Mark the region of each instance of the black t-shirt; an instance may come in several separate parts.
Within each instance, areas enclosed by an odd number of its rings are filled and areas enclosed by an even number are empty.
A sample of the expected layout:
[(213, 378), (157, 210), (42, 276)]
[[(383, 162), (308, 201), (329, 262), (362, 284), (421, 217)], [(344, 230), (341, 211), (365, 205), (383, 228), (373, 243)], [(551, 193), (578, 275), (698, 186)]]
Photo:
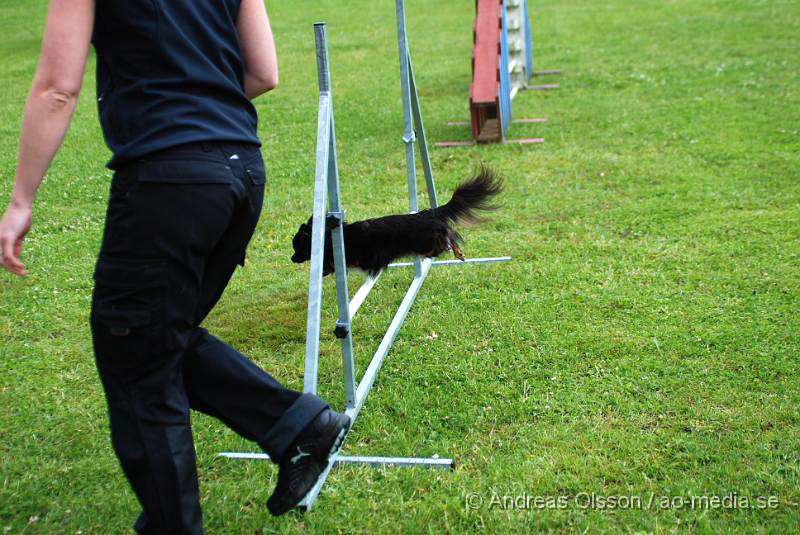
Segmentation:
[(107, 166), (114, 169), (149, 153), (185, 143), (201, 141), (234, 141), (260, 144), (257, 134), (257, 113), (244, 92), (244, 67), (236, 24), (241, 0), (97, 0), (92, 42), (97, 53), (97, 92), (100, 120), (106, 142), (114, 155)]

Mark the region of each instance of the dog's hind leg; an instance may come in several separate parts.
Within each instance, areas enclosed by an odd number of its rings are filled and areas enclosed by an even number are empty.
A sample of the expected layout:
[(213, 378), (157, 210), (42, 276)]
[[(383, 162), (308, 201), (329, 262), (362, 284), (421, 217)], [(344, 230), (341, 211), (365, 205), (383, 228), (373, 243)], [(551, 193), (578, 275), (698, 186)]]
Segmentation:
[(456, 258), (462, 261), (465, 261), (465, 257), (462, 252), (459, 246), (456, 242), (452, 241), (450, 244), (450, 247), (453, 253)]
[(465, 261), (465, 258), (461, 250), (459, 245), (462, 241), (462, 239), (458, 232), (448, 227), (446, 239), (447, 249), (451, 250), (456, 258), (462, 261)]

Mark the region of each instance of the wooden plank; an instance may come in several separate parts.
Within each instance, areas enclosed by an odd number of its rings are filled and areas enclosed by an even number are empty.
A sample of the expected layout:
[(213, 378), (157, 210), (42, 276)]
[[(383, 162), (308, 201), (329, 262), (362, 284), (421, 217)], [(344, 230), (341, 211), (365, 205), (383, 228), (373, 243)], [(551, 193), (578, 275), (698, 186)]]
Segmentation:
[[(523, 118), (519, 119), (513, 119), (511, 123), (544, 123), (549, 120), (546, 118)], [(466, 121), (448, 121), (446, 126), (467, 126), (469, 123)]]
[[(450, 148), (470, 146), (475, 146), (479, 144), (473, 141), (472, 141), (445, 141), (433, 143), (435, 147), (444, 148)], [(525, 139), (507, 139), (501, 142), (503, 144), (535, 144), (544, 142), (544, 138), (527, 138)], [(480, 144), (486, 144), (485, 142)]]
[(470, 93), (471, 101), (477, 103), (494, 103), (497, 97), (499, 56), (498, 49), (501, 27), (501, 4), (499, 0), (477, 0), (477, 13), (475, 23), (475, 44), (473, 50), (474, 65), (473, 80)]
[(476, 141), (480, 143), (493, 142), (499, 141), (501, 139), (500, 130), (500, 124), (499, 119), (495, 118), (493, 119), (487, 119), (483, 124), (478, 136), (477, 135)]
[(439, 147), (445, 148), (454, 147), (467, 146), (471, 146), (475, 145), (475, 141), (446, 141), (444, 142), (438, 142), (434, 143), (434, 146)]

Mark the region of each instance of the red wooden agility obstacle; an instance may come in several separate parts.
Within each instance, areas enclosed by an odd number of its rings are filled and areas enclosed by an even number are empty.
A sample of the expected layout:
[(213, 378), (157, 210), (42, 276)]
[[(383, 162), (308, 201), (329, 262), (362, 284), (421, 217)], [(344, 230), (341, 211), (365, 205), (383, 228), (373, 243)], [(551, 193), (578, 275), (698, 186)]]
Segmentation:
[[(536, 143), (545, 141), (541, 138), (506, 139), (506, 131), (511, 121), (511, 100), (519, 89), (534, 89), (557, 88), (557, 83), (544, 86), (530, 86), (526, 84), (531, 76), (543, 74), (559, 74), (561, 71), (545, 71), (533, 72), (532, 67), (532, 39), (525, 0), (476, 0), (476, 15), (473, 28), (472, 71), (473, 75), (469, 100), (472, 136), (475, 141), (437, 142), (436, 147), (448, 147), (470, 145), (477, 143)], [(522, 123), (538, 123), (547, 121), (541, 117), (512, 121)], [(450, 125), (466, 124), (462, 122), (449, 122)]]
[(501, 74), (500, 70), (502, 23), (502, 0), (476, 0), (476, 15), (473, 32), (474, 42), (472, 57), (473, 80), (470, 89), (470, 110), (473, 137), (478, 143), (502, 140), (500, 90)]

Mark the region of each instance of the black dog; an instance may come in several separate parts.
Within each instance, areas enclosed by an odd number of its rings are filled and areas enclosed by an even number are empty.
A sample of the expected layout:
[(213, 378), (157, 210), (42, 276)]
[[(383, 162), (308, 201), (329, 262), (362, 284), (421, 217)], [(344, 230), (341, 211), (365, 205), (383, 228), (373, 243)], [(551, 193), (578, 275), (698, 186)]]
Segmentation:
[[(450, 225), (459, 222), (480, 222), (477, 212), (497, 209), (488, 202), (503, 190), (502, 181), (486, 168), (482, 168), (476, 176), (458, 185), (449, 202), (436, 208), (423, 210), (414, 214), (392, 215), (351, 223), (343, 223), (346, 261), (348, 267), (359, 268), (373, 277), (397, 258), (414, 255), (426, 257), (435, 257), (447, 250), (452, 250), (456, 258), (465, 260), (459, 246), (463, 239)], [(294, 250), (291, 260), (297, 264), (311, 259), (312, 217), (300, 226), (292, 241)], [(335, 271), (332, 251), (331, 230), (337, 223), (327, 223), (326, 228), (325, 250), (323, 265), (323, 276)]]

